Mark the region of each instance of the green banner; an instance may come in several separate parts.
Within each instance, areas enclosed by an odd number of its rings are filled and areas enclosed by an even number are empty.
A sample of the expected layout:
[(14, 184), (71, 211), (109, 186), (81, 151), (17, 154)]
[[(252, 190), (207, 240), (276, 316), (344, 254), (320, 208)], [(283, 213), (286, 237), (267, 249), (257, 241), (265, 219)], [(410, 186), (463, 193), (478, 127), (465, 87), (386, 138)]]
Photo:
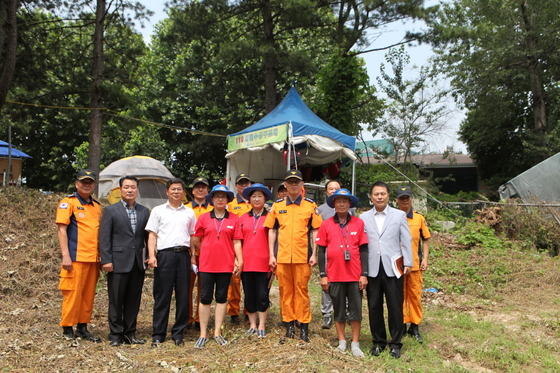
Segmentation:
[(265, 144), (283, 141), (287, 139), (287, 131), (288, 125), (286, 124), (277, 126), (244, 134), (233, 136), (228, 136), (228, 151), (232, 151), (240, 149), (265, 145)]

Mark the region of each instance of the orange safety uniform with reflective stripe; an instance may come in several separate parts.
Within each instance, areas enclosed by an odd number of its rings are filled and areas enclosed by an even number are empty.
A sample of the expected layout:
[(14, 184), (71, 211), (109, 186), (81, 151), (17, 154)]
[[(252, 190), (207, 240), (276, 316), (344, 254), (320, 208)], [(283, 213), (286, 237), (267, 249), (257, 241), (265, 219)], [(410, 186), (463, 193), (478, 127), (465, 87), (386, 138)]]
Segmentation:
[(420, 324), (423, 315), (421, 302), (422, 288), (422, 284), (423, 280), (420, 266), (423, 249), (421, 240), (428, 239), (431, 237), (430, 233), (423, 215), (417, 212), (411, 210), (407, 215), (407, 219), (411, 233), (412, 239), (412, 245), (413, 263), (412, 272), (404, 277), (404, 300), (403, 307), (404, 323), (409, 323)]
[(302, 323), (309, 323), (311, 319), (310, 303), (308, 291), (308, 284), (311, 273), (311, 269), (308, 263), (308, 243), (309, 231), (320, 227), (323, 220), (318, 212), (315, 202), (300, 196), (293, 202), (287, 197), (274, 203), (263, 226), (273, 229), (277, 229), (278, 248), (276, 273), (279, 285), (282, 319), (286, 322), (297, 320)]
[[(228, 288), (228, 306), (227, 311), (228, 315), (233, 316), (238, 316), (240, 312), (241, 292), (241, 277), (239, 276), (232, 275), (231, 280), (230, 286)], [(250, 203), (244, 201), (244, 199), (238, 194), (232, 201), (228, 203), (227, 208), (228, 212), (231, 212), (235, 214), (239, 217), (250, 211), (252, 207)]]
[(101, 214), (101, 208), (98, 202), (92, 199), (88, 202), (76, 193), (63, 199), (58, 206), (56, 214), (56, 223), (67, 225), (68, 247), (71, 258), (73, 262), (71, 272), (61, 268), (59, 287), (63, 296), (61, 326), (72, 326), (79, 323), (89, 323), (93, 309), (95, 290), (99, 274), (99, 260), (98, 237)]
[[(199, 314), (198, 305), (200, 301), (200, 295), (201, 291), (200, 282), (197, 282), (197, 293), (196, 300), (193, 306), (193, 293), (196, 279), (199, 276), (191, 270), (190, 286), (189, 293), (189, 304), (192, 305), (191, 310), (191, 314), (188, 323), (190, 324), (194, 321), (199, 322)], [(189, 202), (184, 206), (191, 208), (194, 212), (197, 220), (201, 215), (205, 213), (213, 210), (213, 206), (206, 202), (202, 204), (198, 204), (195, 200)], [(196, 256), (200, 256), (200, 252), (197, 249)]]

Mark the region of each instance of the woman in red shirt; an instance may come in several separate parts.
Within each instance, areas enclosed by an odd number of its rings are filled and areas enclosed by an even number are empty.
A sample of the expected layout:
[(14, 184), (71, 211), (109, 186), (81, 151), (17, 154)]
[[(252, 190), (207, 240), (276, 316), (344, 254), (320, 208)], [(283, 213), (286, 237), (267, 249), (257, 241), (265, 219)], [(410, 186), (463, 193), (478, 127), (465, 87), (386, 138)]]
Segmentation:
[[(195, 344), (194, 348), (203, 348), (208, 341), (207, 335), (207, 327), (210, 316), (212, 298), (216, 299), (214, 339), (221, 346), (227, 344), (227, 340), (221, 335), (221, 329), (227, 309), (227, 293), (232, 274), (240, 275), (243, 265), (241, 242), (242, 237), (238, 216), (226, 210), (227, 203), (233, 201), (234, 195), (225, 185), (216, 185), (206, 197), (207, 202), (214, 207), (212, 211), (202, 214), (197, 221), (191, 243), (194, 247), (193, 253), (199, 251), (199, 280), (201, 284), (201, 294), (199, 307), (200, 323), (200, 336)], [(196, 266), (196, 256), (191, 256), (191, 263)]]
[[(243, 245), (244, 269), (241, 275), (245, 296), (244, 302), (251, 325), (245, 335), (256, 335), (260, 338), (266, 337), (265, 325), (268, 314), (269, 303), (269, 289), (268, 285), (271, 273), (269, 263), (268, 228), (263, 226), (267, 212), (265, 208), (265, 203), (273, 198), (270, 190), (262, 184), (256, 183), (244, 189), (242, 196), (250, 202), (252, 209), (240, 217), (240, 221), (243, 238)], [(257, 312), (259, 323), (257, 330)]]

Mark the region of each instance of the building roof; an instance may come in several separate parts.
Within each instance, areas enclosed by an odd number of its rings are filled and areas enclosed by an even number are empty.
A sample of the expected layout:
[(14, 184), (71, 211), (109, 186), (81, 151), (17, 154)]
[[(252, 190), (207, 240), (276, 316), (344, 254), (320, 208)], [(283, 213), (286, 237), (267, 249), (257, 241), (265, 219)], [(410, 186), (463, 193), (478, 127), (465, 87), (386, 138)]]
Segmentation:
[[(7, 142), (0, 140), (0, 158), (8, 158), (9, 154), (9, 145)], [(11, 157), (14, 158), (30, 158), (32, 157), (23, 152), (17, 149), (12, 145), (11, 150)]]
[[(420, 168), (471, 168), (475, 167), (474, 162), (468, 154), (459, 154), (451, 153), (446, 156), (443, 154), (418, 154), (410, 156), (410, 162), (416, 165)], [(374, 164), (383, 163), (383, 161), (374, 157), (370, 157), (364, 160), (364, 162)], [(398, 164), (402, 162), (402, 158), (400, 156)]]

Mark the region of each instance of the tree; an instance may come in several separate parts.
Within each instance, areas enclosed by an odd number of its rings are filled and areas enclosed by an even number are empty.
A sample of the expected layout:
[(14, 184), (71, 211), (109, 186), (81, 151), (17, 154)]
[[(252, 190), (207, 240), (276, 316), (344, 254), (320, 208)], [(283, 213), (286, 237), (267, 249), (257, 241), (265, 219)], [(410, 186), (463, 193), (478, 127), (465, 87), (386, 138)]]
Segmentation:
[(560, 150), (555, 134), (558, 130), (558, 91), (557, 84), (560, 72), (560, 49), (557, 36), (560, 32), (560, 20), (557, 16), (560, 9), (559, 3), (541, 0), (531, 1), (495, 0), (489, 1), (458, 0), (442, 5), (441, 12), (431, 21), (432, 39), (441, 69), (450, 77), (455, 99), (467, 108), (467, 116), (461, 127), (460, 134), (476, 164), (481, 177), (493, 188)]
[[(23, 175), (30, 187), (59, 191), (67, 189), (75, 171), (74, 166), (86, 164), (77, 158), (76, 150), (85, 143), (88, 148), (88, 111), (78, 108), (89, 108), (90, 94), (91, 60), (86, 52), (91, 44), (92, 24), (89, 29), (82, 27), (84, 21), (66, 22), (37, 8), (30, 12), (21, 10), (18, 16), (20, 40), (18, 47), (18, 62), (9, 97), (12, 101), (48, 106), (23, 106), (14, 104), (6, 105), (3, 111), (2, 126), (11, 122), (14, 127), (14, 145), (34, 157), (26, 161)], [(136, 105), (131, 93), (141, 77), (139, 66), (139, 56), (147, 51), (142, 38), (127, 25), (117, 22), (106, 28), (107, 54), (104, 88), (106, 108), (121, 111)], [(123, 152), (123, 145), (128, 141), (130, 130), (136, 127), (136, 123), (109, 116), (107, 122), (113, 123), (118, 130), (102, 132), (112, 147), (101, 152), (101, 164), (118, 159), (121, 154), (116, 154), (116, 158), (109, 158), (117, 151)]]
[(380, 76), (377, 80), (382, 92), (387, 95), (387, 106), (385, 114), (378, 124), (384, 137), (390, 141), (395, 151), (395, 163), (402, 155), (402, 161), (405, 165), (411, 154), (412, 149), (419, 147), (430, 136), (440, 134), (444, 129), (448, 120), (449, 112), (445, 105), (448, 92), (437, 87), (437, 82), (434, 78), (434, 72), (430, 72), (428, 68), (424, 67), (420, 68), (419, 75), (415, 80), (407, 80), (404, 76), (410, 59), (403, 46), (391, 49), (386, 55), (386, 59), (391, 65), (393, 77), (386, 72), (384, 62), (380, 67)]

